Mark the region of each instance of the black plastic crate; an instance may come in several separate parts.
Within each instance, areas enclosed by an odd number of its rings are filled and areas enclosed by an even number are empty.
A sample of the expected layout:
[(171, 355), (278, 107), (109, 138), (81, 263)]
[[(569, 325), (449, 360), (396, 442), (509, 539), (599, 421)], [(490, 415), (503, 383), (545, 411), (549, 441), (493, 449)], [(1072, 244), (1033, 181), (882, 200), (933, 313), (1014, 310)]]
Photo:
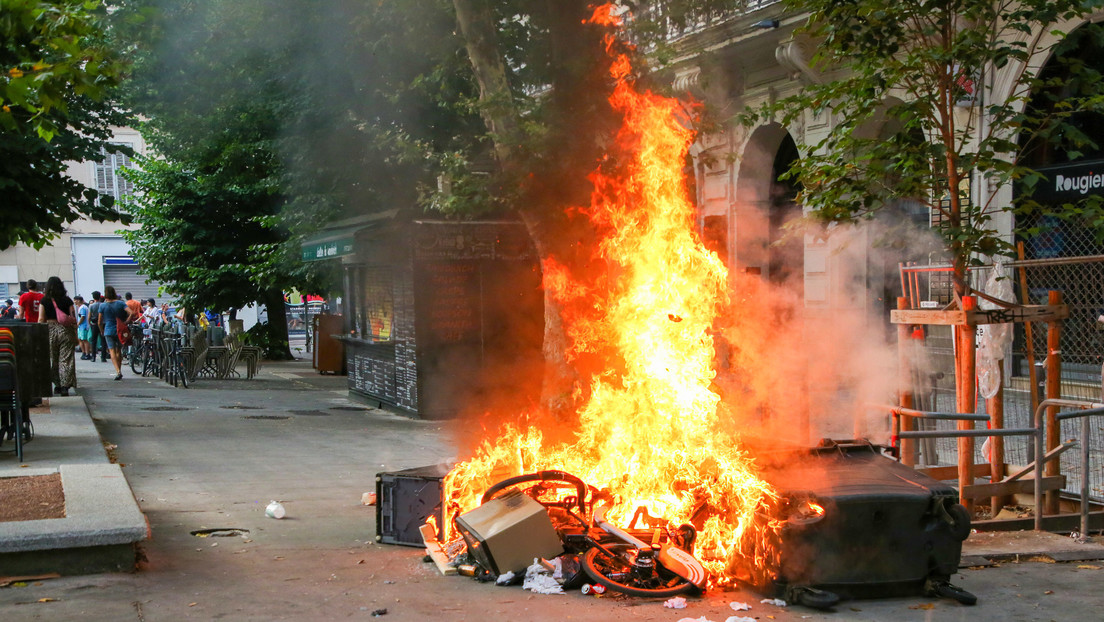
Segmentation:
[(378, 473), (376, 477), (376, 540), (381, 543), (421, 547), (425, 547), (419, 529), (431, 515), (435, 517), (439, 529), (444, 519), (441, 492), (442, 479), (451, 468), (446, 465), (433, 465), (392, 472)]

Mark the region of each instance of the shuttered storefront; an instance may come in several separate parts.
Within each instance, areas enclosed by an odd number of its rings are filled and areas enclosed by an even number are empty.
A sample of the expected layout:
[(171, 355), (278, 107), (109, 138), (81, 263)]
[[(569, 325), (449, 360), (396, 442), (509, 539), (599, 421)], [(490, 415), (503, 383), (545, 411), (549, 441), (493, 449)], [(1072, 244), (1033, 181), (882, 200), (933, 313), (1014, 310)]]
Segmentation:
[(104, 272), (104, 284), (112, 286), (116, 289), (119, 299), (124, 299), (125, 292), (131, 292), (134, 298), (139, 300), (154, 297), (160, 305), (161, 300), (157, 298), (160, 284), (155, 281), (146, 284), (146, 277), (138, 273), (138, 266), (134, 264), (129, 265), (105, 264), (103, 268)]

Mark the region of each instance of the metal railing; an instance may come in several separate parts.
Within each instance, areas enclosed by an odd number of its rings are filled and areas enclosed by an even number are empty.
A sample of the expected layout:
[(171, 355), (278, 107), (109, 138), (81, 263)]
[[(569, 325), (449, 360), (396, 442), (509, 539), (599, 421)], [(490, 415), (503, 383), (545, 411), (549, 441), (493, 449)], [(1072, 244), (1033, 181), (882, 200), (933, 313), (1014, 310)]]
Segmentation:
[[(902, 454), (900, 441), (910, 439), (977, 438), (1016, 436), (1033, 436), (1035, 461), (1026, 468), (1033, 470), (1034, 529), (1042, 532), (1043, 510), (1043, 480), (1044, 464), (1057, 456), (1045, 454), (1046, 409), (1053, 407), (1077, 408), (1081, 410), (1062, 412), (1055, 415), (1055, 425), (1065, 420), (1081, 418), (1081, 466), (1082, 472), (1080, 514), (1082, 539), (1089, 533), (1089, 511), (1091, 503), (1090, 487), (1088, 474), (1090, 470), (1090, 431), (1089, 416), (1104, 415), (1104, 403), (1061, 399), (1048, 399), (1041, 401), (1034, 414), (1032, 428), (976, 429), (932, 430), (902, 430), (901, 418), (944, 421), (990, 421), (987, 415), (979, 414), (920, 411), (896, 406), (881, 406), (893, 416), (893, 436), (890, 443), (900, 461)], [(1026, 470), (1020, 472), (1017, 477), (1026, 474)]]

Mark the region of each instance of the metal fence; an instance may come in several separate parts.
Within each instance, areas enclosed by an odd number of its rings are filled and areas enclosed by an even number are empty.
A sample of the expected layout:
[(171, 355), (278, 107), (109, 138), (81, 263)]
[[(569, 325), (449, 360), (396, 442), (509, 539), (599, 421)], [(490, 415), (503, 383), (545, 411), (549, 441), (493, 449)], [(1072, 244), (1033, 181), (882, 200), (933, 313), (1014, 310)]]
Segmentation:
[[(1071, 314), (1062, 324), (1060, 347), (1062, 361), (1061, 398), (1097, 402), (1102, 400), (1101, 368), (1104, 361), (1104, 287), (1104, 254), (1073, 257), (1047, 257), (1006, 263), (1019, 302), (1023, 300), (1022, 278), (1026, 278), (1028, 299), (1031, 304), (1047, 304), (1049, 290), (1061, 291)], [(1047, 323), (1037, 322), (1031, 324), (1032, 340), (1028, 344), (1026, 324), (1015, 324), (1011, 357), (1005, 364), (1004, 407), (1004, 428), (1031, 427), (1032, 403), (1030, 391), (1034, 388), (1041, 400), (1045, 383), (1043, 371), (1047, 350)], [(950, 327), (931, 326), (922, 346), (928, 365), (917, 397), (924, 409), (946, 412), (955, 412), (954, 359)], [(1090, 491), (1094, 499), (1104, 499), (1104, 424), (1093, 418), (1090, 428)], [(957, 463), (957, 443), (954, 438), (921, 443), (921, 463), (948, 465)], [(1028, 438), (1006, 438), (1005, 443), (1005, 463), (1024, 465), (1035, 459)], [(1069, 451), (1060, 456), (1061, 472), (1068, 477), (1065, 491), (1080, 491), (1083, 475), (1077, 452)], [(930, 299), (940, 299), (944, 285), (937, 272), (930, 277), (920, 276), (919, 290)], [(1063, 421), (1059, 439), (1082, 441), (1079, 421)], [(970, 282), (976, 288), (983, 288), (992, 267), (971, 269)], [(975, 463), (988, 462), (980, 441), (975, 446)], [(1033, 358), (1038, 374), (1036, 386), (1031, 386), (1029, 361)], [(936, 429), (952, 429), (954, 422), (936, 421)], [(985, 400), (978, 399), (977, 413), (986, 413)]]

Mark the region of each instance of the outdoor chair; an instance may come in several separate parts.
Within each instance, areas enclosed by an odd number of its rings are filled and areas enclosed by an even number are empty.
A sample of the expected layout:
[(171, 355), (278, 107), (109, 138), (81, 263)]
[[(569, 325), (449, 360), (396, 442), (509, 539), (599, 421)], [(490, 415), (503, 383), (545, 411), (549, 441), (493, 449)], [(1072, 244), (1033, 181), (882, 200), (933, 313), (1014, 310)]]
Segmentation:
[(16, 359), (14, 352), (10, 347), (0, 347), (0, 444), (6, 437), (15, 440), (15, 452), (19, 462), (23, 462), (23, 445), (25, 440), (29, 440), (30, 431), (29, 422), (24, 420), (23, 405), (19, 395)]
[(226, 355), (221, 359), (218, 378), (223, 379), (233, 376), (238, 376), (236, 369), (236, 365), (241, 354), (241, 350), (240, 336), (236, 334), (225, 337), (224, 346), (226, 349)]
[(196, 378), (203, 369), (207, 362), (207, 356), (209, 347), (206, 329), (201, 329), (190, 336), (189, 344), (181, 349), (181, 351), (185, 358), (190, 380)]

